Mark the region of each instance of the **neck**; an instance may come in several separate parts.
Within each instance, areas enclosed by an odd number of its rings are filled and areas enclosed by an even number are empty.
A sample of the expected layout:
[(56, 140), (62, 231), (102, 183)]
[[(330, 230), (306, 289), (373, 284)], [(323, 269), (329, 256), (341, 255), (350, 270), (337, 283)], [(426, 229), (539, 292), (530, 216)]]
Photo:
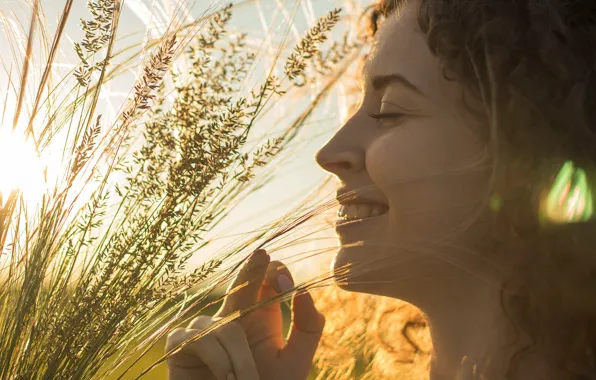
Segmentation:
[(456, 379), (460, 371), (471, 374), (471, 367), (462, 366), (462, 358), (467, 357), (471, 363), (476, 363), (480, 366), (484, 358), (491, 358), (491, 372), (496, 367), (498, 372), (502, 375), (511, 354), (505, 347), (510, 347), (515, 338), (512, 324), (506, 316), (500, 302), (499, 290), (489, 285), (481, 284), (477, 283), (460, 284), (461, 291), (446, 297), (439, 295), (429, 303), (430, 307), (423, 308), (429, 322), (433, 344), (433, 355), (431, 363), (431, 380)]

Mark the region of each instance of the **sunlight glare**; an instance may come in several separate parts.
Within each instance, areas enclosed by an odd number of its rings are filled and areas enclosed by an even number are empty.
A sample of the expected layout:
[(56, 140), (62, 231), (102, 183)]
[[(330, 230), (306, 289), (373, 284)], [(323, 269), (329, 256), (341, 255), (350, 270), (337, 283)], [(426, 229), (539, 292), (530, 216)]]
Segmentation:
[(44, 174), (44, 166), (41, 160), (35, 152), (34, 146), (31, 140), (25, 140), (24, 133), (16, 131), (11, 131), (11, 128), (5, 125), (0, 130), (0, 192), (5, 202), (10, 192), (17, 189), (21, 191), (26, 198), (40, 196), (45, 188)]

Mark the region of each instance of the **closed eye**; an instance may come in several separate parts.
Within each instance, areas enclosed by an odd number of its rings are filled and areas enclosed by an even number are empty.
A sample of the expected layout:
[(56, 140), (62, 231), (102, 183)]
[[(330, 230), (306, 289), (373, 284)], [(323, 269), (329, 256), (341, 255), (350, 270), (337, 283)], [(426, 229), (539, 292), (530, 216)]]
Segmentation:
[(378, 113), (368, 112), (368, 115), (372, 118), (377, 120), (377, 122), (383, 126), (389, 126), (394, 125), (400, 120), (405, 117), (406, 117), (406, 115), (402, 113)]

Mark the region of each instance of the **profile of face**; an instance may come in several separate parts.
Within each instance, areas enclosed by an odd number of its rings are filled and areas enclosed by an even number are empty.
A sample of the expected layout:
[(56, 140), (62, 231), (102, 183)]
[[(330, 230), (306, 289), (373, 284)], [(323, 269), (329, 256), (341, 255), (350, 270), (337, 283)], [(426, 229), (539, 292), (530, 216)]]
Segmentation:
[[(441, 63), (430, 51), (418, 23), (416, 2), (410, 2), (402, 11), (390, 15), (378, 31), (375, 43), (363, 70), (362, 81), (363, 96), (358, 109), (338, 132), (317, 152), (316, 159), (321, 167), (337, 176), (343, 190), (356, 190), (358, 197), (356, 203), (379, 203), (388, 206), (388, 211), (381, 215), (337, 227), (336, 232), (341, 245), (333, 264), (335, 271), (349, 263), (352, 267), (345, 284), (337, 283), (345, 289), (400, 298), (422, 306), (432, 298), (446, 296), (438, 290), (449, 291), (450, 284), (470, 277), (469, 273), (484, 273), (491, 268), (473, 249), (473, 238), (462, 232), (468, 222), (474, 218), (482, 201), (487, 195), (490, 172), (487, 162), (487, 144), (479, 130), (487, 128), (487, 122), (470, 110), (470, 100), (461, 84), (444, 78)], [(472, 99), (472, 106), (483, 107), (479, 99)]]

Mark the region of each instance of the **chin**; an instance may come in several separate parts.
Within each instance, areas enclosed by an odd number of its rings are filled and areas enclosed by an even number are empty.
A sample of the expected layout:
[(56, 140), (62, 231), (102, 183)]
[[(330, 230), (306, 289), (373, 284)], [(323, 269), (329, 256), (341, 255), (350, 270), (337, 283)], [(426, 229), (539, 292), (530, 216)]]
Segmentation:
[[(380, 257), (382, 253), (365, 246), (341, 247), (332, 261), (331, 268), (336, 285), (343, 290), (353, 292), (363, 293), (400, 299), (420, 307), (425, 304), (427, 299), (434, 298), (443, 286), (439, 279), (443, 277), (445, 264), (440, 261), (414, 253), (410, 255), (404, 252), (392, 252), (392, 256), (381, 259), (382, 265), (363, 271), (359, 269), (363, 263), (373, 261), (375, 257)], [(428, 280), (435, 277), (438, 282)], [(355, 268), (359, 273), (351, 273)], [(348, 264), (350, 269), (345, 269)]]
[[(365, 260), (373, 257), (370, 247), (360, 246), (344, 247), (339, 249), (331, 264), (331, 270), (334, 276), (334, 281), (337, 286), (343, 290), (354, 292), (365, 293), (377, 295), (387, 295), (387, 290), (385, 287), (393, 285), (382, 282), (374, 282), (379, 280), (388, 281), (386, 269), (375, 268), (362, 271), (362, 264), (365, 264)], [(360, 272), (354, 274), (354, 270)]]

